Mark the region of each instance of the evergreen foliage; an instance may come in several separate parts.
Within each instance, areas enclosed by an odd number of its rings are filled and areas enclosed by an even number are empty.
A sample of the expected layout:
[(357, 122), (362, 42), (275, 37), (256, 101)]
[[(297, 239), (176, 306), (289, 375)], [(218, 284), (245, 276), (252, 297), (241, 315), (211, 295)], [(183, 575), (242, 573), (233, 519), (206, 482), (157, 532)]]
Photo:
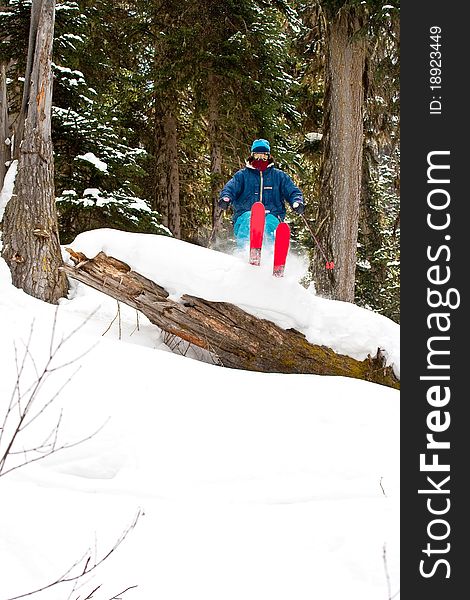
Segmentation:
[[(270, 139), (276, 163), (293, 177), (306, 196), (308, 223), (317, 231), (316, 209), (321, 201), (319, 182), (322, 152), (323, 107), (325, 86), (324, 59), (325, 22), (340, 11), (360, 9), (369, 15), (363, 32), (367, 49), (365, 80), (363, 185), (356, 278), (356, 302), (399, 320), (399, 161), (399, 35), (397, 2), (323, 0), (308, 3), (303, 0), (209, 0), (203, 3), (192, 0), (137, 0), (110, 2), (103, 0), (57, 1), (54, 49), (53, 139), (55, 156), (55, 183), (62, 243), (70, 242), (80, 231), (101, 226), (170, 235), (158, 198), (158, 168), (165, 143), (160, 130), (163, 115), (171, 114), (176, 126), (178, 174), (178, 208), (181, 220), (181, 238), (204, 246), (214, 225), (214, 194), (233, 173), (244, 165), (252, 139), (262, 137)], [(11, 0), (2, 4), (0, 30), (6, 32), (0, 43), (0, 60), (8, 65), (8, 94), (10, 125), (12, 132), (19, 112), (26, 59), (31, 0)], [(308, 232), (295, 214), (287, 213), (299, 251), (315, 261), (318, 254)], [(230, 238), (231, 227), (225, 215), (219, 238)]]
[(382, 314), (400, 323), (400, 274), (399, 270), (400, 250), (399, 206), (397, 190), (398, 183), (397, 172), (399, 161), (399, 151), (397, 147), (392, 155), (383, 154), (375, 160), (369, 158), (369, 163), (363, 167), (366, 174), (367, 188), (361, 209), (362, 215), (358, 247), (356, 291), (357, 303)]

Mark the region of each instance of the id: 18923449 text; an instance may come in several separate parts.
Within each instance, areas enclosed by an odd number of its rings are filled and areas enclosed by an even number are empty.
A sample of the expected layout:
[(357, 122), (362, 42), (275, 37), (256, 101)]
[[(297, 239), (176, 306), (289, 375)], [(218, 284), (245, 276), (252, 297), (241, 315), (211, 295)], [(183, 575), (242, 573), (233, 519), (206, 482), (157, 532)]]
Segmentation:
[(443, 106), (442, 97), (442, 30), (440, 26), (435, 25), (430, 27), (429, 32), (429, 87), (431, 94), (429, 105), (429, 114), (434, 115), (441, 115)]

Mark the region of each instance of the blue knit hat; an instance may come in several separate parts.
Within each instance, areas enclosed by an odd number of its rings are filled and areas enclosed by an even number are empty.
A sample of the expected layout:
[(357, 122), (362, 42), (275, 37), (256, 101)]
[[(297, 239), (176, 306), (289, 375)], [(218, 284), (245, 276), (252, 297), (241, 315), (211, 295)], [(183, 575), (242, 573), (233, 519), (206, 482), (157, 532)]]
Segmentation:
[(265, 152), (270, 153), (270, 143), (265, 139), (256, 139), (252, 144), (251, 148), (251, 152)]

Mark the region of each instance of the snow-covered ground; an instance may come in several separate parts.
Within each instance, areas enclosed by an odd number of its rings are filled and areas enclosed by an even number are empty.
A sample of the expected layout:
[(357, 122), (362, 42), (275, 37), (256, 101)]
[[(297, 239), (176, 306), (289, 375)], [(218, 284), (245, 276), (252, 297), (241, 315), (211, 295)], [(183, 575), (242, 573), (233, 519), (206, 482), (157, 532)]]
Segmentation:
[[(399, 393), (389, 388), (348, 378), (254, 373), (223, 368), (170, 353), (161, 332), (135, 311), (121, 304), (119, 316), (116, 301), (74, 282), (69, 297), (60, 304), (55, 320), (55, 308), (30, 297), (11, 285), (7, 266), (0, 260), (0, 428), (5, 418), (20, 370), (20, 406), (24, 407), (53, 350), (52, 369), (43, 382), (13, 449), (19, 451), (56, 441), (56, 447), (83, 442), (0, 476), (0, 600), (5, 600), (50, 584), (79, 561), (66, 580), (82, 571), (87, 560), (78, 561), (89, 550), (92, 564), (106, 555), (140, 510), (138, 522), (111, 556), (78, 583), (72, 598), (84, 600), (97, 585), (94, 600), (107, 600), (129, 587), (122, 597), (131, 600), (222, 600), (308, 600), (375, 600), (399, 595)], [(385, 318), (346, 303), (320, 299), (297, 283), (303, 267), (301, 259), (290, 257), (285, 280), (271, 278), (269, 261), (260, 269), (248, 266), (243, 257), (226, 255), (165, 237), (100, 230), (80, 235), (70, 247), (93, 257), (101, 248), (164, 286), (176, 300), (183, 292), (236, 303), (246, 310), (304, 332), (309, 339), (360, 359), (383, 347), (389, 362), (399, 374), (399, 326)], [(18, 417), (17, 394), (0, 439), (0, 460)], [(74, 581), (49, 588), (35, 597), (51, 600), (69, 598)], [(25, 459), (22, 453), (11, 455), (4, 471)], [(56, 353), (57, 344), (77, 328)]]
[(272, 255), (264, 250), (262, 268), (250, 267), (243, 253), (234, 256), (193, 245), (169, 237), (130, 233), (114, 230), (99, 229), (79, 235), (71, 246), (76, 251), (80, 251), (89, 257), (94, 257), (100, 250), (127, 263), (135, 270), (163, 286), (170, 294), (170, 298), (177, 299), (184, 293), (215, 301), (230, 302), (259, 317), (270, 319), (284, 328), (294, 328), (304, 333), (310, 342), (329, 347), (338, 352), (363, 361), (368, 354), (375, 355), (378, 347), (384, 350), (388, 365), (393, 365), (395, 373), (399, 376), (399, 326), (390, 319), (346, 302), (334, 302), (319, 297), (299, 284), (299, 280), (306, 271), (306, 265), (300, 257), (289, 255), (286, 267), (286, 278), (278, 279), (272, 277)]
[(5, 176), (3, 187), (0, 190), (0, 221), (2, 221), (4, 213), (6, 206), (12, 195), (15, 180), (18, 166), (18, 160), (13, 160), (10, 165)]

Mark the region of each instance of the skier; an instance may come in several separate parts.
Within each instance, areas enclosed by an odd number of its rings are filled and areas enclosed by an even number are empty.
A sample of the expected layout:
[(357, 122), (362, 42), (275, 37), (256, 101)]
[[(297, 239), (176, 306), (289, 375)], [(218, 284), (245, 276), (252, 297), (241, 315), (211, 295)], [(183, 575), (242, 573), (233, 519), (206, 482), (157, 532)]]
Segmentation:
[(248, 243), (250, 234), (250, 210), (253, 204), (259, 201), (264, 204), (266, 213), (265, 226), (265, 236), (268, 241), (273, 242), (276, 228), (284, 219), (286, 212), (285, 201), (289, 203), (295, 212), (300, 215), (304, 213), (305, 205), (302, 193), (289, 176), (281, 170), (274, 167), (274, 162), (271, 154), (270, 143), (264, 139), (255, 139), (252, 144), (250, 155), (246, 162), (246, 166), (235, 174), (224, 186), (219, 197), (219, 206), (223, 211), (232, 206), (234, 231), (238, 247), (243, 248)]

